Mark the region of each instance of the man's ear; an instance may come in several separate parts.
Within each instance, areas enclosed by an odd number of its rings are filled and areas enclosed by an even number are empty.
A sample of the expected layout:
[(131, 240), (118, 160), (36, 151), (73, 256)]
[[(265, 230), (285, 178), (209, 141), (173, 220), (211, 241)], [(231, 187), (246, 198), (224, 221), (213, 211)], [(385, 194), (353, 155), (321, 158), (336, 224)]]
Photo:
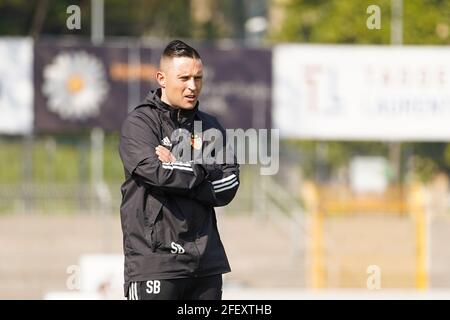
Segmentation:
[(161, 88), (165, 88), (166, 84), (166, 76), (164, 72), (162, 71), (158, 71), (156, 74), (156, 79)]

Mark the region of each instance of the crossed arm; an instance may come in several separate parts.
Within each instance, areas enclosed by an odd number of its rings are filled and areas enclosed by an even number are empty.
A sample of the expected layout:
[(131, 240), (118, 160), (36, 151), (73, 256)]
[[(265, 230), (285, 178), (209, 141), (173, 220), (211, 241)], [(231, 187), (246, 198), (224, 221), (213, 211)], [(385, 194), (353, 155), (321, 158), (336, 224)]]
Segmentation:
[(159, 144), (157, 136), (145, 120), (143, 115), (133, 114), (126, 119), (122, 128), (120, 145), (119, 150), (125, 169), (135, 178), (140, 180), (150, 188), (155, 188), (168, 193), (173, 193), (189, 197), (207, 205), (216, 206), (222, 206), (228, 204), (234, 197), (239, 186), (239, 168), (238, 164), (203, 165), (190, 162), (177, 162), (175, 157), (171, 154), (169, 150)]
[[(205, 179), (196, 187), (188, 192), (188, 195), (202, 203), (214, 206), (223, 206), (229, 203), (234, 197), (237, 191), (239, 184), (239, 173), (237, 164), (233, 165), (206, 165), (201, 167), (206, 171)], [(155, 148), (155, 153), (158, 157), (161, 163), (173, 162), (177, 161), (174, 155), (166, 148), (160, 145)]]

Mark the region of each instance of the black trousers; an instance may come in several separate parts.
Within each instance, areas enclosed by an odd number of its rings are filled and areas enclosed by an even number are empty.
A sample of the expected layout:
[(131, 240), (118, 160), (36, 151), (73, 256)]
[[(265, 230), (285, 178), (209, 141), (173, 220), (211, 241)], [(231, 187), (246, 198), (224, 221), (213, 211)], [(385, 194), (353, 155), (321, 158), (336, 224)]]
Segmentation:
[(153, 280), (134, 282), (130, 283), (127, 299), (130, 300), (222, 300), (222, 274), (198, 278), (169, 279), (165, 280)]

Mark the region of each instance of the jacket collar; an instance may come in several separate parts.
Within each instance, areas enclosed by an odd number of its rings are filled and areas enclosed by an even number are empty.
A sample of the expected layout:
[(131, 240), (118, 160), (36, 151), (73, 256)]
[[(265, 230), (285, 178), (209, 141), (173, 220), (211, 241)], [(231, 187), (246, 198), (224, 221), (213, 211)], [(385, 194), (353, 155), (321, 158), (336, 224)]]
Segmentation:
[(145, 103), (149, 103), (154, 105), (167, 116), (174, 121), (181, 124), (187, 122), (191, 122), (194, 118), (198, 110), (199, 103), (198, 100), (195, 106), (192, 110), (179, 109), (171, 106), (161, 100), (161, 87), (156, 90), (151, 90), (145, 99)]

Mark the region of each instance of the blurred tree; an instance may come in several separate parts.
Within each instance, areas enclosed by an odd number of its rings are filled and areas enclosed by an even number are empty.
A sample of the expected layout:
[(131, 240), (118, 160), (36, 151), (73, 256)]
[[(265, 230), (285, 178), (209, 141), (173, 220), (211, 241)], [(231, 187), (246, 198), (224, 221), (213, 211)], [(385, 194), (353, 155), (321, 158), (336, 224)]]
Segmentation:
[(33, 20), (33, 14), (36, 3), (31, 3), (25, 0), (0, 0), (0, 34), (5, 35), (27, 35), (31, 27), (31, 24)]
[(406, 1), (404, 0), (404, 44), (450, 44), (450, 36), (449, 32), (450, 20), (450, 1), (446, 0), (424, 0)]
[[(191, 0), (191, 7), (194, 31), (191, 36), (196, 39), (203, 40), (213, 41), (225, 38), (229, 39), (240, 40), (245, 39), (245, 30), (244, 26), (248, 15), (252, 13), (253, 7), (248, 4), (255, 3), (255, 0), (248, 1), (236, 0)], [(268, 0), (257, 0), (260, 7), (265, 7)]]
[[(379, 44), (390, 44), (391, 0), (364, 0), (352, 1), (330, 0), (272, 0), (271, 5), (272, 12), (277, 12), (273, 17), (274, 21), (270, 24), (270, 39), (273, 43), (284, 42), (342, 43)], [(411, 1), (403, 0), (403, 32), (405, 44), (449, 44), (450, 1), (442, 0), (417, 0)], [(371, 5), (378, 5), (381, 11), (381, 29), (371, 29), (367, 27), (366, 23), (369, 16), (366, 9)]]
[(122, 0), (109, 0), (105, 2), (105, 34), (112, 36), (140, 36), (161, 37), (161, 38), (174, 36), (181, 37), (190, 37), (192, 31), (191, 24), (190, 1), (180, 0), (172, 0), (169, 5), (168, 1), (154, 0), (133, 0), (132, 6)]
[[(375, 4), (372, 0), (353, 1), (325, 0), (287, 0), (281, 1), (273, 1), (279, 12), (279, 21), (272, 22), (269, 32), (270, 40), (275, 43), (280, 42), (303, 42), (326, 43), (371, 43), (376, 44), (389, 43), (390, 39), (390, 8), (389, 4), (390, 0), (379, 0), (376, 4), (381, 8), (381, 29), (369, 30), (366, 25), (366, 21), (369, 16), (366, 12), (368, 6)], [(275, 27), (280, 24), (281, 26)]]
[[(68, 35), (72, 34), (79, 35), (90, 35), (90, 0), (80, 0), (76, 1), (72, 0), (36, 0), (32, 1), (22, 0), (0, 0), (0, 35), (23, 36), (29, 35), (38, 38), (41, 34), (50, 35), (56, 35), (63, 34)], [(81, 10), (81, 30), (69, 30), (66, 25), (66, 21), (69, 16), (66, 9), (71, 5), (78, 5)]]
[(42, 0), (37, 7), (33, 16), (33, 22), (31, 27), (30, 34), (33, 38), (37, 38), (40, 33), (47, 14), (48, 8), (49, 0)]
[[(173, 0), (169, 2), (164, 0), (134, 0), (130, 2), (122, 0), (104, 0), (105, 36), (126, 36), (162, 38), (172, 37), (191, 38), (202, 40), (212, 40), (222, 38), (242, 38), (244, 34), (244, 25), (246, 17), (246, 7), (244, 2), (239, 0)], [(21, 36), (30, 35), (36, 38), (41, 35), (63, 35), (90, 36), (91, 0), (0, 0), (0, 35), (6, 35)], [(66, 26), (66, 21), (69, 16), (66, 9), (71, 5), (78, 5), (81, 10), (81, 30), (69, 30)]]

